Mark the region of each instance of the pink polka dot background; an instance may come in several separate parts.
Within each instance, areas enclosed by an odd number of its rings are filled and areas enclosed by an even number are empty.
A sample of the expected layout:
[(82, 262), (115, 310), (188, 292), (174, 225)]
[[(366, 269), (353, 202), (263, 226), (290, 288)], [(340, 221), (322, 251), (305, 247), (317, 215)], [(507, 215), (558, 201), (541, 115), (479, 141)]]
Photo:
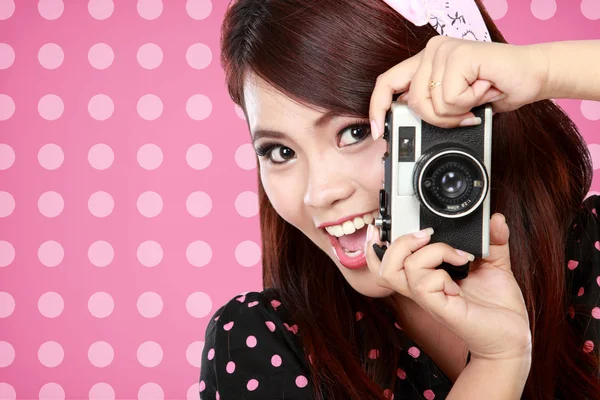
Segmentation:
[[(66, 1), (62, 0), (0, 1), (0, 398), (13, 399), (197, 399), (200, 362), (205, 330), (213, 311), (238, 294), (261, 289), (261, 259), (255, 158), (242, 112), (228, 97), (219, 60), (220, 23), (229, 1), (206, 0)], [(600, 1), (508, 0), (483, 0), (487, 8), (510, 43), (521, 44), (560, 40), (600, 38)], [(596, 169), (600, 168), (600, 106), (599, 102), (558, 99), (558, 103), (571, 115), (589, 144)], [(600, 182), (595, 177), (592, 193), (600, 193)], [(248, 390), (256, 389), (257, 382), (248, 382)], [(256, 345), (254, 338), (248, 338), (248, 346)], [(273, 365), (282, 363), (274, 356)]]

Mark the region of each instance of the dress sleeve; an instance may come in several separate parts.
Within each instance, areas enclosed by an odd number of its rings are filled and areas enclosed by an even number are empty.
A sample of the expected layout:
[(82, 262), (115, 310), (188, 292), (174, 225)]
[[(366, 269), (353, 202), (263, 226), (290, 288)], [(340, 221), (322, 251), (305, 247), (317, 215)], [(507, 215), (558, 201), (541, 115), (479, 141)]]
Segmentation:
[(222, 307), (212, 316), (205, 333), (205, 343), (202, 353), (199, 388), (200, 400), (263, 399), (306, 400), (312, 398), (312, 386), (309, 381), (308, 365), (297, 334), (298, 327), (285, 322), (281, 303), (258, 292), (251, 292), (235, 297)]
[(565, 261), (567, 265), (567, 291), (569, 302), (567, 319), (581, 335), (581, 350), (587, 353), (593, 352), (600, 357), (600, 223), (598, 217), (600, 210), (600, 196), (592, 195), (585, 200), (571, 225), (567, 241), (566, 256)]

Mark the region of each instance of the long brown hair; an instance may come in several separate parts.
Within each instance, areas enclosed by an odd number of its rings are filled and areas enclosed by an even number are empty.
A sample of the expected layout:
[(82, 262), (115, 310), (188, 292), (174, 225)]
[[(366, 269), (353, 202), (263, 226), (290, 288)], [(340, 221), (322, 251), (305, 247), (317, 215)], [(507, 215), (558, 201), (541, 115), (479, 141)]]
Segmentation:
[[(590, 188), (593, 171), (587, 145), (574, 124), (558, 105), (548, 99), (524, 106), (515, 111), (495, 115), (493, 125), (491, 211), (505, 214), (511, 231), (510, 242), (512, 268), (526, 301), (533, 338), (533, 357), (531, 370), (523, 395), (525, 399), (550, 399), (556, 394), (568, 399), (600, 399), (600, 383), (589, 371), (598, 371), (598, 361), (592, 353), (586, 354), (581, 351), (581, 337), (566, 323), (567, 307), (565, 248), (569, 226)], [(429, 24), (417, 28), (381, 1), (371, 0), (239, 0), (227, 10), (222, 27), (221, 58), (230, 96), (244, 111), (243, 82), (248, 73), (254, 73), (288, 96), (306, 105), (367, 117), (370, 98), (377, 76), (403, 60), (417, 54), (437, 32)], [(393, 307), (388, 298), (370, 299), (351, 288), (332, 260), (301, 232), (278, 215), (266, 195), (258, 172), (264, 287), (277, 289), (299, 332), (306, 353), (312, 355), (311, 378), (316, 399), (385, 399), (383, 389), (392, 389), (395, 382), (399, 350), (394, 329), (377, 305)], [(481, 3), (477, 2), (493, 41), (507, 43)], [(365, 310), (362, 322), (367, 330), (358, 329), (352, 310)], [(367, 355), (374, 347), (387, 356), (371, 360)], [(363, 345), (359, 349), (356, 340), (360, 335)]]

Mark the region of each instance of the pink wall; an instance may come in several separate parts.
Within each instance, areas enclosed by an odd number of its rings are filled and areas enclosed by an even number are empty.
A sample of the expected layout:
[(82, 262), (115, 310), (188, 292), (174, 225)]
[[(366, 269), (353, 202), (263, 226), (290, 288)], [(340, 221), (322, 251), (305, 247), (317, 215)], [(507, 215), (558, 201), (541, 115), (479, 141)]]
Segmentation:
[[(243, 116), (228, 98), (219, 61), (219, 28), (228, 0), (188, 0), (91, 1), (60, 0), (22, 1), (0, 0), (0, 399), (198, 398), (198, 381), (205, 328), (212, 313), (238, 293), (261, 290), (260, 238), (257, 210), (256, 164)], [(487, 7), (510, 43), (521, 44), (559, 40), (600, 38), (600, 0), (562, 1), (486, 0)], [(589, 144), (596, 168), (600, 168), (600, 103), (575, 100), (558, 100), (579, 126)], [(595, 177), (593, 191), (600, 192), (600, 181)]]

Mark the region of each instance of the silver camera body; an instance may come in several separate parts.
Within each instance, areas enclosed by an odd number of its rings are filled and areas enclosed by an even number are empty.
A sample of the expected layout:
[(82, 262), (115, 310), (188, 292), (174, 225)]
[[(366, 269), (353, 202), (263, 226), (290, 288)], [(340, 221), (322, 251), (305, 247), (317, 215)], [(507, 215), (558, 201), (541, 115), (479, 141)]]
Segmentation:
[[(443, 242), (455, 248), (466, 251), (480, 258), (489, 256), (490, 189), (491, 185), (492, 108), (488, 103), (470, 110), (483, 121), (479, 126), (441, 128), (423, 121), (405, 103), (393, 102), (386, 116), (383, 136), (387, 143), (387, 150), (383, 158), (385, 177), (383, 187), (380, 191), (380, 217), (375, 219), (375, 226), (379, 228), (381, 241), (390, 243), (400, 236), (430, 227), (435, 231), (429, 243)], [(445, 269), (455, 280), (467, 278), (469, 263), (459, 267), (444, 263), (437, 268)], [(387, 247), (384, 246), (375, 250), (381, 260)]]

